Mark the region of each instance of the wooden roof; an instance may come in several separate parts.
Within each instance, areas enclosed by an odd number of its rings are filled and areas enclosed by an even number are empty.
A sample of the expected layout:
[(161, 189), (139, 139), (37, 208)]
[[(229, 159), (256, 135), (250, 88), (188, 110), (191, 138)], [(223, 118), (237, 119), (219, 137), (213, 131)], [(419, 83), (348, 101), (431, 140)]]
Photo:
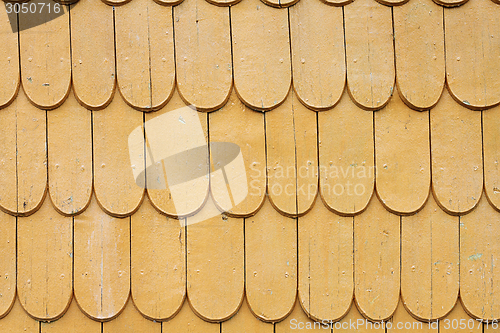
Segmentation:
[[(489, 0), (299, 0), (79, 0), (66, 14), (39, 26), (13, 33), (6, 12), (0, 11), (0, 183), (0, 332), (291, 332), (291, 319), (305, 323), (326, 320), (344, 323), (361, 319), (423, 323), (427, 331), (438, 332), (426, 322), (438, 319), (500, 319), (500, 165), (500, 3)], [(253, 193), (233, 207), (222, 208), (227, 190), (206, 179), (196, 183), (183, 207), (174, 204), (170, 190), (137, 185), (127, 138), (136, 129), (144, 130), (146, 122), (190, 104), (197, 109), (209, 155), (212, 142), (231, 142), (239, 145)], [(215, 207), (226, 211), (197, 224), (188, 223)], [(439, 332), (459, 332), (440, 320)], [(141, 155), (145, 164), (152, 158), (145, 144)], [(475, 321), (473, 332), (482, 332), (482, 322)], [(484, 332), (494, 331), (491, 323), (484, 326)]]

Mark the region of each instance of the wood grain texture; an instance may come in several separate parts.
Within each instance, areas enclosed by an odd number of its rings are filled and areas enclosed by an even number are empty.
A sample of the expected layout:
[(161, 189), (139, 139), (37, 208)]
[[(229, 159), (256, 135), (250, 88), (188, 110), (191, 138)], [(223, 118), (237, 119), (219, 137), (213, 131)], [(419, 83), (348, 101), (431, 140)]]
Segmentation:
[(152, 321), (148, 320), (142, 316), (140, 312), (136, 308), (131, 300), (129, 300), (123, 312), (116, 318), (111, 321), (103, 323), (102, 328), (102, 333), (113, 333), (117, 332), (126, 333), (133, 333), (137, 332), (146, 333), (161, 333), (161, 322)]
[(172, 332), (195, 333), (220, 333), (220, 324), (211, 323), (204, 321), (196, 315), (195, 315), (191, 309), (188, 301), (186, 300), (183, 305), (180, 311), (172, 320), (162, 323), (162, 332), (166, 332), (168, 333)]
[(232, 69), (230, 23), (230, 12), (229, 8), (215, 6), (204, 0), (185, 0), (182, 4), (174, 8), (175, 28), (175, 42), (177, 77), (177, 84), (180, 94), (187, 104), (191, 104), (204, 111), (211, 111), (222, 107), (228, 99), (231, 92), (232, 82)]
[(231, 6), (235, 4), (236, 4), (242, 0), (205, 0), (209, 3), (218, 6)]
[(380, 3), (387, 6), (392, 6), (396, 7), (401, 6), (407, 3), (410, 0), (376, 0)]
[[(347, 315), (339, 322), (340, 328), (335, 330), (335, 332), (350, 333), (385, 333), (385, 329), (381, 322), (374, 322), (367, 320), (362, 316), (354, 302), (353, 303)], [(361, 324), (358, 327), (357, 323)]]
[(460, 6), (468, 1), (469, 0), (432, 0), (439, 5), (446, 7), (455, 7)]
[(0, 331), (5, 332), (14, 332), (39, 333), (39, 322), (30, 317), (24, 310), (21, 305), (17, 297), (12, 309), (8, 315), (0, 321)]
[(10, 310), (14, 304), (16, 293), (16, 268), (17, 264), (16, 241), (16, 219), (14, 216), (6, 214), (0, 211), (0, 222), (2, 230), (0, 234), (0, 256), (2, 259), (0, 263), (0, 318), (3, 318)]
[(107, 5), (98, 0), (82, 0), (71, 8), (71, 41), (72, 63), (72, 82), (76, 97), (81, 104), (90, 109), (95, 110), (105, 108), (111, 101), (113, 97), (116, 83), (115, 76), (115, 63), (113, 13), (113, 7)]
[(172, 317), (179, 311), (186, 295), (186, 277), (185, 228), (180, 225), (179, 220), (168, 218), (156, 211), (152, 206), (150, 201), (146, 198), (137, 212), (131, 218), (131, 289), (133, 302), (137, 308), (145, 317), (155, 320), (164, 320)]
[(355, 0), (320, 0), (326, 4), (333, 6), (343, 6), (351, 3)]
[[(227, 320), (235, 314), (240, 306), (244, 296), (244, 223), (242, 218), (232, 218), (222, 214), (212, 217), (194, 224), (190, 222), (191, 218), (187, 217), (187, 234), (188, 238), (187, 249), (187, 290), (190, 303), (194, 311), (203, 319), (212, 322), (217, 322)], [(210, 216), (208, 212), (215, 208), (213, 201), (210, 197), (206, 204), (198, 214)]]
[(317, 196), (319, 180), (318, 169), (319, 164), (318, 159), (318, 148), (317, 117), (316, 113), (309, 110), (299, 101), (295, 93), (292, 91), (292, 103), (294, 130), (295, 148), (297, 176), (296, 187), (297, 185), (297, 215), (301, 216), (307, 213), (312, 207)]
[(101, 323), (93, 320), (87, 317), (79, 308), (76, 300), (73, 300), (64, 316), (56, 321), (50, 322), (41, 322), (41, 333), (69, 333), (67, 332), (76, 333), (101, 333)]
[(398, 305), (400, 290), (400, 218), (387, 211), (375, 196), (371, 201), (367, 209), (363, 214), (354, 217), (355, 273), (355, 300), (360, 311), (366, 317), (373, 320), (384, 320), (390, 318)]
[(470, 317), (464, 309), (462, 302), (458, 301), (452, 312), (445, 318), (439, 322), (439, 332), (448, 333), (448, 332), (459, 333), (479, 333), (483, 332), (483, 325), (478, 321)]
[(249, 306), (246, 300), (243, 300), (241, 306), (236, 315), (227, 321), (221, 323), (221, 333), (252, 333), (256, 332), (263, 333), (274, 333), (274, 324), (266, 323), (256, 318), (250, 310)]
[(375, 164), (373, 113), (359, 109), (352, 101), (346, 92), (339, 103), (333, 110), (318, 113), (319, 156), (320, 188), (321, 198), (330, 209), (341, 215), (352, 215), (362, 212), (367, 206), (373, 193), (375, 180)]
[(391, 324), (390, 328), (388, 327), (387, 332), (391, 333), (406, 332), (410, 333), (415, 332), (434, 333), (438, 333), (438, 322), (424, 322), (414, 319), (404, 306), (402, 301), (400, 301), (392, 319), (390, 324), (386, 325), (387, 327)]
[(49, 188), (50, 197), (55, 209), (63, 215), (70, 215), (79, 213), (87, 207), (90, 201), (93, 177), (92, 172), (92, 149), (91, 112), (82, 107), (71, 92), (64, 104), (57, 109), (47, 113), (48, 170)]
[(482, 133), (483, 137), (483, 153), (485, 192), (490, 203), (498, 210), (500, 210), (500, 141), (498, 139), (500, 135), (500, 107), (496, 107), (482, 113), (482, 124), (483, 128)]
[(263, 206), (255, 216), (245, 220), (246, 294), (251, 310), (257, 317), (266, 322), (274, 322), (284, 319), (292, 310), (296, 299), (297, 279), (297, 230), (296, 220), (282, 216), (274, 209), (267, 199)]
[(431, 194), (423, 209), (413, 216), (402, 216), (401, 249), (401, 295), (406, 308), (411, 312), (413, 316), (423, 320), (432, 320), (442, 318), (452, 310), (458, 298), (459, 284), (459, 266), (460, 260), (459, 255), (459, 218), (445, 213), (437, 204)]
[(165, 105), (172, 93), (175, 79), (175, 64), (174, 57), (172, 7), (161, 6), (148, 0), (135, 0), (126, 6), (119, 6), (115, 8), (115, 23), (117, 75), (118, 86), (125, 101), (134, 108), (146, 111), (159, 108)]
[[(13, 214), (17, 213), (17, 137), (17, 102), (15, 99), (13, 103), (4, 109), (0, 110), (0, 122), (2, 125), (2, 131), (0, 131), (0, 209)], [(20, 97), (26, 99), (24, 95)]]
[(133, 109), (125, 103), (121, 97), (117, 94), (110, 105), (104, 110), (93, 112), (93, 151), (94, 173), (94, 187), (98, 203), (108, 214), (119, 217), (131, 215), (140, 206), (145, 189), (137, 184), (145, 184), (143, 177), (135, 182), (133, 170), (142, 166), (132, 164), (129, 153), (129, 137), (134, 129), (143, 125), (143, 114)]
[(392, 212), (403, 214), (411, 214), (422, 208), (426, 201), (430, 192), (431, 176), (429, 130), (429, 112), (416, 112), (404, 104), (396, 91), (387, 106), (374, 114), (375, 131), (376, 171), (376, 190), (383, 205)]
[(354, 101), (359, 107), (371, 110), (381, 108), (387, 103), (392, 94), (395, 80), (392, 16), (391, 8), (370, 0), (358, 0), (344, 8), (345, 35), (347, 68), (347, 79), (349, 92)]
[(354, 286), (354, 269), (353, 218), (340, 216), (333, 213), (326, 208), (318, 197), (312, 210), (303, 217), (298, 218), (298, 256), (299, 278), (298, 291), (300, 299), (300, 304), (309, 317), (318, 320), (337, 320), (343, 317), (349, 310), (353, 298)]
[(46, 112), (36, 108), (30, 103), (24, 94), (21, 89), (14, 105), (16, 112), (16, 127), (17, 149), (16, 154), (9, 157), (17, 156), (17, 210), (19, 215), (29, 215), (38, 209), (42, 203), (46, 193), (47, 183), (47, 156), (46, 133)]
[(104, 3), (110, 6), (120, 6), (128, 3), (132, 0), (100, 0)]
[(445, 70), (443, 12), (443, 8), (430, 0), (415, 0), (404, 6), (393, 6), (393, 11), (395, 42), (396, 80), (400, 96), (410, 107), (420, 110), (425, 110), (435, 106), (441, 95), (445, 80)]
[(117, 316), (122, 311), (126, 304), (130, 293), (130, 218), (120, 219), (111, 217), (101, 210), (94, 197), (93, 197), (89, 206), (85, 212), (74, 217), (74, 294), (80, 308), (86, 315), (95, 320), (109, 320)]
[(265, 118), (266, 128), (268, 192), (271, 204), (283, 214), (287, 216), (304, 215), (311, 207), (317, 193), (318, 176), (317, 167), (317, 153), (316, 114), (306, 109), (292, 93), (283, 104), (271, 112), (267, 113)]
[(61, 317), (71, 302), (73, 282), (72, 274), (73, 268), (73, 222), (71, 217), (65, 217), (55, 212), (48, 197), (37, 212), (28, 217), (19, 217), (17, 227), (17, 276), (18, 282), (17, 289), (20, 301), (23, 307), (32, 317), (42, 320), (52, 320)]
[(467, 1), (461, 8), (449, 9), (444, 9), (447, 82), (452, 95), (460, 104), (473, 109), (480, 109), (500, 103), (500, 22), (498, 18), (500, 14), (500, 6), (488, 0)]
[(432, 172), (432, 188), (438, 203), (448, 214), (463, 214), (472, 210), (480, 199), (483, 187), (483, 172), (481, 122), (481, 113), (472, 112), (454, 101), (448, 92), (444, 91), (440, 101), (430, 113)]
[(498, 297), (500, 290), (496, 282), (499, 274), (499, 269), (497, 264), (500, 253), (500, 237), (497, 230), (500, 224), (500, 217), (484, 197), (472, 212), (460, 218), (460, 295), (466, 311), (475, 318), (487, 319), (491, 320), (500, 318), (500, 305), (498, 301)]
[(288, 11), (273, 8), (265, 5), (258, 0), (244, 0), (231, 8), (231, 19), (233, 52), (234, 82), (237, 93), (244, 103), (253, 108), (260, 110), (269, 110), (281, 104), (285, 99), (290, 89), (291, 79), (291, 67), (288, 18)]
[[(44, 109), (52, 109), (62, 104), (69, 93), (71, 81), (71, 62), (69, 15), (65, 14), (47, 22), (33, 27), (31, 27), (31, 22), (33, 18), (31, 13), (23, 14), (22, 11), (19, 15), (19, 33), (21, 76), (21, 81), (26, 94), (31, 102), (38, 107)], [(67, 12), (67, 7), (62, 6), (59, 10)]]
[[(12, 32), (11, 25), (9, 18), (7, 15), (7, 10), (0, 12), (0, 43), (2, 47), (0, 50), (0, 71), (2, 74), (3, 78), (0, 83), (0, 108), (2, 108), (9, 104), (15, 99), (20, 85), (19, 68), (18, 36), (18, 34)], [(17, 16), (13, 16), (11, 20), (15, 20), (11, 23), (17, 26)]]
[[(146, 181), (147, 191), (152, 203), (160, 212), (172, 217), (192, 215), (201, 209), (207, 198), (209, 187), (209, 170), (208, 147), (204, 150), (199, 150), (200, 154), (196, 158), (198, 170), (189, 169), (189, 172), (200, 172), (201, 176), (191, 180), (173, 192), (167, 181), (168, 176), (163, 159), (168, 156), (155, 156), (165, 154), (170, 154), (174, 151), (187, 151), (196, 146), (200, 147), (206, 144), (208, 136), (208, 115), (203, 113), (197, 113), (198, 118), (190, 118), (190, 130), (199, 130), (203, 134), (184, 131), (181, 126), (184, 119), (163, 118), (170, 112), (177, 112), (186, 105), (176, 91), (168, 105), (159, 111), (145, 114), (145, 126), (147, 146), (146, 153), (146, 166), (151, 169)], [(163, 129), (171, 126), (171, 131), (165, 133)], [(169, 142), (175, 142), (175, 144), (168, 145)], [(187, 163), (183, 160), (178, 163)], [(194, 125), (197, 121), (200, 124)], [(204, 155), (206, 151), (206, 160)]]
[(300, 0), (260, 0), (264, 3), (270, 6), (278, 8), (287, 7), (291, 6), (298, 2)]
[[(233, 91), (227, 104), (221, 109), (216, 112), (209, 113), (209, 134), (210, 142), (227, 142), (236, 144), (240, 148), (246, 173), (246, 180), (238, 180), (239, 184), (246, 183), (248, 192), (245, 198), (240, 203), (233, 205), (227, 201), (227, 196), (228, 190), (225, 182), (214, 182), (214, 174), (212, 174), (212, 181), (210, 185), (210, 190), (215, 204), (220, 210), (224, 211), (229, 215), (239, 217), (245, 217), (253, 215), (262, 205), (264, 201), (266, 192), (266, 151), (264, 117), (263, 113), (254, 111), (250, 109), (241, 102), (235, 92)], [(236, 187), (235, 190), (239, 190), (244, 193), (244, 187)]]
[(316, 322), (309, 318), (302, 308), (299, 302), (297, 301), (292, 312), (285, 320), (275, 324), (275, 333), (289, 333), (296, 332), (297, 330), (301, 331), (312, 332), (324, 332), (331, 327), (328, 322), (323, 323), (319, 322)]
[(343, 19), (343, 8), (332, 8), (320, 1), (301, 1), (289, 9), (292, 56), (293, 84), (298, 97), (302, 103), (314, 110), (323, 110), (333, 107), (340, 99), (345, 88), (346, 78)]

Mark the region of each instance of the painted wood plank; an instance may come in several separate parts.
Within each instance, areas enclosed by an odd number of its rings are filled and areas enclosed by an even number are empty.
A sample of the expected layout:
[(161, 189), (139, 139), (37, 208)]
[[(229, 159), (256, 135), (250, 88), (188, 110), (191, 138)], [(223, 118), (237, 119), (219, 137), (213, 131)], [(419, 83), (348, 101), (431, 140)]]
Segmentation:
[(275, 7), (277, 8), (288, 7), (293, 5), (299, 1), (300, 0), (261, 0), (261, 1), (269, 6)]
[(432, 0), (435, 2), (439, 5), (446, 7), (456, 7), (461, 5), (467, 2), (469, 0)]
[(173, 36), (172, 7), (162, 6), (148, 0), (135, 0), (126, 6), (115, 6), (115, 24), (117, 75), (118, 86), (125, 101), (134, 108), (147, 111), (153, 109), (157, 109), (165, 105), (173, 90), (175, 71)]
[[(253, 215), (263, 204), (266, 191), (266, 148), (264, 126), (264, 114), (250, 109), (242, 103), (234, 91), (233, 91), (228, 102), (222, 109), (209, 114), (209, 132), (210, 142), (227, 142), (236, 144), (240, 149), (246, 174), (246, 180), (238, 180), (236, 184), (241, 184), (242, 187), (232, 187), (239, 193), (248, 193), (243, 199), (237, 198), (242, 202), (232, 204), (227, 198), (228, 189), (225, 181), (215, 182), (214, 176), (212, 172), (212, 181), (210, 185), (211, 194), (217, 207), (232, 216), (245, 217)], [(234, 177), (240, 177), (240, 173), (235, 173)], [(231, 124), (230, 129), (227, 124)]]
[(102, 333), (112, 333), (116, 332), (131, 333), (139, 332), (144, 333), (161, 333), (161, 322), (151, 321), (143, 317), (140, 312), (136, 309), (132, 300), (129, 300), (123, 312), (116, 318), (111, 321), (103, 323), (102, 328), (103, 328)]
[(355, 271), (355, 297), (358, 308), (363, 315), (373, 320), (385, 320), (391, 317), (398, 305), (400, 290), (400, 218), (387, 211), (375, 196), (371, 201), (366, 211), (361, 215), (354, 217)]
[(39, 322), (32, 318), (25, 312), (20, 303), (17, 297), (14, 305), (8, 315), (0, 321), (0, 332), (14, 332), (39, 333)]
[(180, 225), (179, 220), (168, 218), (156, 211), (147, 197), (137, 212), (131, 217), (131, 289), (133, 302), (137, 308), (145, 317), (155, 320), (162, 320), (170, 318), (175, 315), (182, 305), (186, 294), (186, 277), (185, 228)]
[(433, 191), (439, 205), (447, 212), (451, 214), (462, 214), (470, 211), (476, 206), (481, 196), (483, 184), (482, 138), (481, 129), (481, 113), (471, 111), (455, 102), (446, 90), (440, 101), (430, 113), (431, 143), (432, 171), (432, 179)]
[(10, 310), (14, 304), (16, 293), (16, 268), (17, 262), (16, 255), (16, 217), (12, 216), (0, 211), (0, 222), (2, 227), (2, 231), (0, 234), (0, 256), (2, 259), (0, 263), (0, 318), (4, 317)]
[(382, 322), (373, 322), (365, 319), (360, 313), (358, 309), (354, 303), (353, 303), (347, 315), (341, 320), (336, 329), (334, 325), (335, 332), (350, 333), (385, 333), (385, 328)]
[(274, 333), (274, 325), (270, 323), (266, 323), (256, 318), (250, 310), (249, 306), (246, 300), (243, 300), (240, 308), (235, 316), (230, 319), (226, 321), (221, 323), (221, 333), (251, 333), (255, 332), (266, 333)]
[(458, 298), (459, 284), (459, 218), (445, 213), (437, 204), (431, 194), (424, 208), (415, 215), (402, 217), (401, 248), (401, 294), (406, 308), (411, 312), (414, 317), (424, 320), (433, 320), (443, 317), (452, 310)]
[[(31, 102), (40, 108), (45, 109), (52, 109), (62, 104), (69, 93), (71, 80), (69, 15), (65, 14), (54, 19), (39, 25), (31, 27), (33, 18), (30, 12), (23, 14), (21, 10), (19, 14), (19, 33), (21, 76), (21, 81), (26, 94)], [(67, 7), (61, 5), (60, 10), (68, 12)]]
[(387, 331), (388, 333), (407, 332), (411, 333), (413, 332), (438, 333), (438, 327), (439, 325), (437, 321), (431, 322), (425, 322), (419, 321), (413, 318), (404, 306), (402, 301), (400, 301), (396, 310), (393, 317), (390, 322), (386, 323)]
[(301, 216), (305, 214), (311, 209), (318, 194), (318, 187), (319, 181), (318, 168), (319, 164), (318, 159), (318, 145), (317, 122), (317, 116), (316, 112), (312, 112), (305, 107), (298, 99), (296, 94), (292, 91), (292, 104), (296, 162), (297, 176), (296, 184), (297, 188), (297, 215)]
[(107, 5), (112, 6), (120, 6), (128, 3), (132, 0), (100, 0)]
[(162, 332), (172, 332), (195, 333), (220, 333), (220, 324), (206, 322), (193, 313), (189, 305), (189, 301), (185, 301), (179, 313), (171, 320), (162, 323)]
[(231, 6), (235, 4), (236, 4), (242, 0), (205, 0), (208, 2), (214, 5), (219, 6)]
[(95, 320), (108, 320), (114, 318), (122, 311), (126, 304), (130, 293), (130, 218), (121, 219), (113, 218), (101, 210), (94, 197), (93, 197), (89, 206), (85, 212), (74, 217), (74, 294), (80, 308), (86, 315)]
[(275, 333), (289, 333), (298, 331), (313, 332), (329, 332), (325, 330), (331, 329), (331, 324), (327, 321), (323, 322), (311, 320), (304, 312), (299, 302), (296, 302), (293, 310), (291, 314), (284, 320), (280, 322), (275, 324)]
[(303, 217), (298, 218), (298, 240), (299, 278), (298, 291), (301, 305), (308, 316), (317, 320), (338, 320), (348, 313), (352, 301), (354, 289), (353, 224), (353, 218), (339, 216), (328, 210), (318, 197), (312, 210)]
[(500, 292), (499, 286), (496, 282), (498, 278), (499, 270), (497, 263), (500, 253), (500, 237), (497, 230), (500, 222), (500, 216), (487, 201), (484, 197), (471, 213), (460, 218), (460, 296), (467, 312), (476, 318), (487, 319), (491, 320), (500, 318), (500, 305), (498, 302), (498, 296)]
[(339, 104), (332, 110), (318, 113), (320, 188), (321, 198), (330, 209), (341, 215), (352, 215), (363, 211), (367, 206), (373, 193), (375, 180), (375, 162), (373, 118), (373, 113), (362, 110), (353, 103), (349, 95), (345, 92)]
[(41, 333), (69, 333), (67, 332), (76, 333), (101, 333), (101, 323), (93, 320), (89, 318), (82, 312), (80, 310), (76, 301), (73, 300), (64, 316), (56, 321), (50, 322), (41, 322)]
[[(94, 187), (98, 203), (108, 214), (119, 217), (131, 215), (140, 206), (145, 189), (137, 184), (144, 184), (144, 176), (139, 176), (136, 184), (133, 171), (143, 166), (137, 165), (136, 161), (131, 162), (129, 147), (130, 136), (136, 128), (143, 126), (143, 114), (133, 109), (125, 103), (118, 93), (110, 105), (104, 110), (93, 112), (93, 135)], [(141, 155), (144, 156), (143, 149)]]
[(57, 109), (47, 113), (48, 170), (49, 188), (50, 197), (55, 209), (60, 213), (66, 215), (75, 214), (85, 209), (89, 204), (92, 191), (92, 149), (91, 112), (82, 107), (71, 92), (64, 104)]
[(294, 88), (300, 101), (313, 110), (323, 110), (333, 107), (340, 99), (345, 87), (346, 77), (343, 20), (343, 8), (330, 7), (321, 1), (301, 1), (289, 9), (292, 56), (293, 82)]
[(296, 220), (280, 215), (272, 206), (267, 199), (263, 206), (255, 216), (245, 220), (245, 245), (246, 267), (246, 294), (252, 313), (262, 320), (268, 322), (282, 321), (292, 311), (296, 299), (297, 279), (297, 227)]
[(459, 333), (479, 333), (483, 332), (483, 328), (480, 322), (470, 317), (465, 310), (461, 302), (459, 300), (451, 313), (447, 317), (443, 319), (439, 322), (439, 332), (448, 333), (448, 332)]
[[(171, 100), (162, 110), (152, 113), (146, 113), (145, 118), (146, 141), (148, 145), (146, 151), (146, 164), (150, 171), (147, 176), (146, 182), (148, 195), (153, 205), (161, 212), (169, 216), (184, 216), (191, 215), (198, 211), (207, 199), (209, 187), (209, 176), (208, 149), (195, 151), (199, 154), (196, 159), (204, 158), (197, 165), (199, 169), (195, 171), (191, 168), (188, 172), (199, 172), (201, 176), (191, 180), (185, 185), (176, 188), (173, 193), (165, 180), (169, 177), (165, 173), (163, 160), (156, 160), (153, 151), (159, 152), (156, 155), (177, 151), (188, 150), (196, 146), (200, 147), (206, 144), (208, 136), (208, 116), (204, 113), (198, 113), (198, 120), (191, 113), (189, 125), (191, 130), (183, 131), (182, 126), (186, 120), (181, 117), (178, 121), (172, 118), (163, 118), (171, 112), (185, 112), (180, 109), (186, 107), (176, 90)], [(178, 129), (175, 139), (164, 133), (162, 128), (173, 126)], [(166, 142), (175, 142), (175, 146), (166, 144)], [(206, 160), (202, 155), (206, 154)], [(197, 131), (195, 136), (193, 131)]]
[(297, 200), (297, 176), (296, 149), (294, 125), (294, 111), (291, 93), (283, 104), (271, 112), (268, 112), (265, 117), (267, 172), (267, 192), (269, 200), (273, 207), (286, 216), (293, 216), (298, 213)]
[(403, 214), (411, 214), (422, 208), (426, 201), (430, 192), (431, 176), (429, 130), (429, 112), (417, 112), (409, 108), (401, 99), (396, 91), (387, 106), (374, 114), (376, 165), (376, 190), (383, 205), (392, 212)]
[(380, 3), (387, 6), (393, 6), (395, 7), (400, 6), (407, 3), (410, 0), (376, 0)]
[(73, 281), (72, 275), (73, 269), (73, 222), (71, 217), (64, 217), (54, 210), (48, 197), (38, 211), (28, 217), (19, 217), (17, 227), (17, 276), (18, 280), (17, 289), (20, 301), (23, 307), (32, 317), (42, 320), (53, 320), (61, 317), (69, 305), (72, 297)]
[(0, 131), (0, 209), (13, 214), (17, 212), (17, 160), (16, 156), (17, 142), (16, 138), (17, 134), (17, 105), (19, 100), (26, 97), (22, 95), (10, 105), (4, 109), (0, 110), (0, 122), (2, 125), (2, 131)]
[(79, 308), (77, 302), (73, 300), (64, 316), (56, 321), (50, 322), (41, 322), (41, 333), (69, 333), (67, 332), (76, 333), (101, 333), (101, 323), (93, 320), (87, 317)]
[(351, 3), (355, 0), (320, 0), (323, 2), (329, 5), (334, 6), (343, 6)]
[(396, 80), (400, 96), (410, 107), (420, 110), (429, 109), (436, 105), (441, 95), (445, 80), (445, 65), (443, 27), (443, 8), (430, 0), (411, 1), (407, 6), (393, 6), (394, 29), (395, 39)]
[[(289, 39), (288, 11), (273, 8), (263, 4), (258, 0), (244, 0), (231, 8), (231, 18), (233, 53), (234, 79), (235, 88), (242, 101), (250, 107), (262, 110), (269, 110), (281, 104), (285, 99), (290, 89), (291, 79), (291, 65)], [(251, 35), (247, 31), (252, 31)]]
[(344, 8), (345, 38), (346, 45), (347, 77), (349, 92), (354, 101), (358, 106), (369, 110), (382, 108), (389, 100), (392, 94), (395, 79), (392, 16), (391, 8), (370, 0), (358, 0)]
[(500, 103), (500, 22), (498, 18), (500, 14), (500, 7), (491, 1), (485, 0), (470, 1), (459, 8), (449, 9), (444, 9), (447, 82), (452, 96), (461, 104), (469, 108), (478, 109), (495, 105)]
[[(228, 217), (224, 214), (218, 214), (212, 218), (210, 213), (218, 210), (210, 197), (200, 212), (194, 216), (195, 220), (201, 219), (196, 215), (202, 215), (201, 221), (193, 224), (191, 216), (187, 218), (187, 289), (189, 300), (194, 312), (206, 321), (215, 322), (224, 321), (230, 318), (238, 311), (244, 296), (244, 226), (243, 219)], [(218, 244), (213, 244), (216, 239)]]
[(47, 183), (47, 156), (46, 133), (46, 111), (38, 109), (30, 103), (21, 89), (14, 105), (16, 112), (16, 129), (17, 149), (16, 154), (11, 156), (17, 156), (17, 210), (19, 215), (29, 215), (38, 209), (42, 203), (46, 193)]
[(226, 103), (231, 92), (232, 82), (232, 69), (230, 23), (230, 12), (229, 8), (215, 6), (204, 0), (186, 0), (174, 8), (175, 26), (175, 42), (177, 77), (177, 85), (182, 98), (189, 104), (193, 104), (196, 108), (206, 111), (216, 110)]
[[(19, 70), (18, 36), (18, 34), (12, 32), (11, 24), (6, 10), (0, 12), (0, 43), (2, 47), (0, 50), (0, 71), (2, 74), (3, 78), (0, 83), (0, 109), (8, 105), (15, 99), (20, 85)], [(13, 16), (12, 19), (13, 20), (12, 24), (17, 25), (17, 16)]]
[(266, 128), (268, 191), (271, 204), (283, 214), (287, 216), (303, 215), (311, 208), (317, 193), (317, 147), (316, 120), (316, 114), (306, 109), (292, 93), (283, 104), (265, 116)]
[(113, 8), (97, 0), (82, 0), (71, 8), (71, 42), (72, 64), (72, 77), (73, 87), (77, 100), (86, 107), (93, 110), (105, 108), (110, 103), (115, 91), (115, 62), (113, 14)]
[(157, 3), (161, 5), (174, 6), (179, 4), (183, 2), (185, 0), (153, 0)]
[(500, 135), (500, 107), (495, 107), (495, 108), (482, 113), (482, 122), (483, 128), (482, 132), (483, 136), (483, 154), (484, 172), (485, 192), (489, 201), (496, 209), (500, 210), (500, 141), (498, 139)]

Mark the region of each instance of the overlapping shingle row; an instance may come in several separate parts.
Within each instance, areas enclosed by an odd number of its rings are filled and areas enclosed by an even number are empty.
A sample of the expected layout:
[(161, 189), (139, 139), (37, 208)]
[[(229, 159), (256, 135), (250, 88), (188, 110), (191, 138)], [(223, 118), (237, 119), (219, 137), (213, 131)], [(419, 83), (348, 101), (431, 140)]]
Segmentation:
[[(136, 0), (114, 8), (98, 1), (82, 0), (69, 14), (24, 32), (1, 34), (0, 66), (6, 78), (1, 84), (0, 186), (1, 230), (0, 295), (0, 326), (24, 314), (21, 307), (35, 320), (45, 321), (70, 316), (108, 322), (119, 329), (121, 320), (143, 322), (155, 332), (161, 325), (148, 320), (168, 320), (162, 326), (175, 331), (191, 322), (194, 331), (219, 331), (220, 327), (209, 322), (222, 322), (222, 331), (241, 330), (242, 323), (272, 330), (271, 323), (296, 315), (304, 317), (297, 304), (314, 320), (360, 317), (352, 303), (366, 319), (379, 320), (400, 316), (430, 320), (449, 316), (466, 317), (460, 305), (474, 318), (499, 319), (500, 313), (496, 280), (500, 241), (497, 236), (500, 202), (499, 168), (500, 34), (497, 18), (500, 6), (488, 0), (471, 0), (458, 8), (443, 8), (430, 1), (412, 0), (402, 6), (388, 7), (371, 0), (358, 0), (342, 8), (315, 1), (301, 1), (288, 8), (271, 8), (256, 0), (244, 0), (232, 7), (216, 6), (202, 0), (186, 0), (176, 7), (162, 6), (148, 0)], [(149, 120), (190, 104), (207, 113), (199, 113), (200, 123), (208, 142), (234, 142), (241, 148), (251, 194), (225, 214), (185, 227), (180, 221), (193, 219), (216, 206), (223, 207), (225, 191), (204, 178), (193, 187), (189, 202), (175, 206), (170, 191), (137, 187), (129, 152), (129, 134)], [(1, 30), (10, 29), (6, 16), (1, 21)], [(286, 331), (286, 320), (275, 329)], [(58, 331), (44, 322), (42, 329)], [(293, 3), (268, 3), (285, 7)], [(141, 155), (149, 162), (148, 150)]]

